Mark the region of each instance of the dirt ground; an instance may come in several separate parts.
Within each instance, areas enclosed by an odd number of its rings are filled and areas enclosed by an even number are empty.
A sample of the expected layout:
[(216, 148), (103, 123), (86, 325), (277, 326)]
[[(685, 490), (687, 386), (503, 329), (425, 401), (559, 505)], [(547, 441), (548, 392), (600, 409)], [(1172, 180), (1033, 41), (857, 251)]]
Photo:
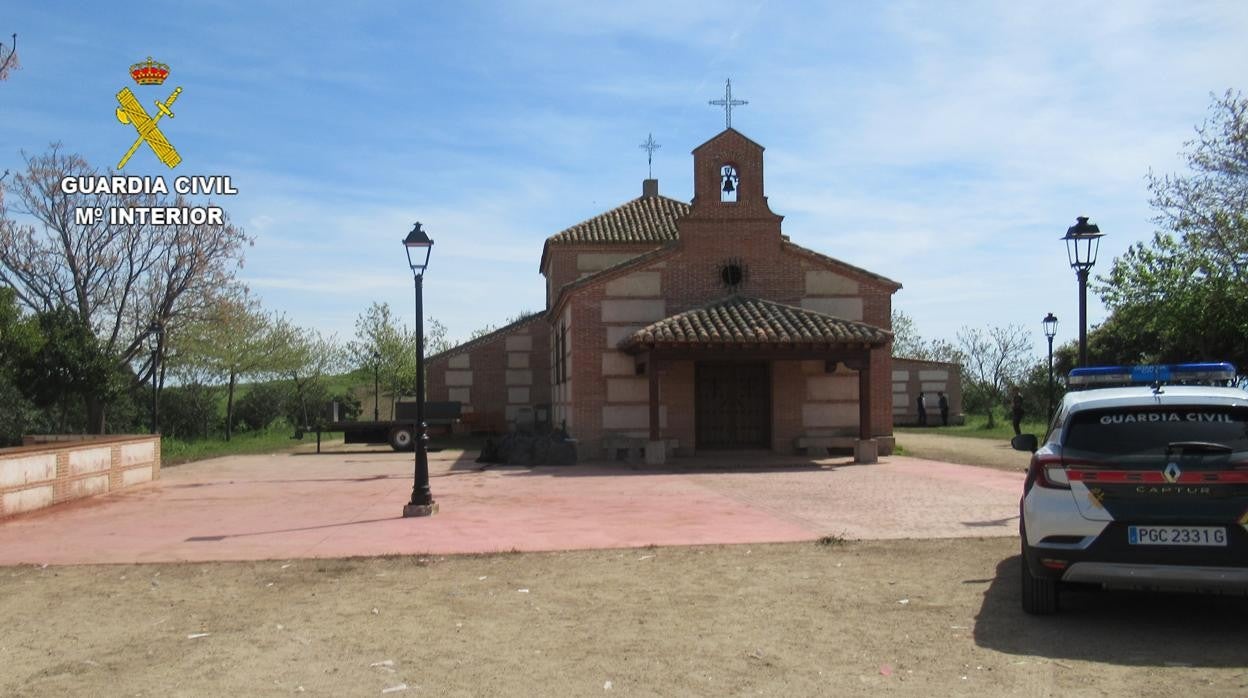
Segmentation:
[(1001, 470), (1020, 472), (1026, 470), (1031, 454), (1014, 450), (1006, 440), (954, 436), (935, 433), (917, 433), (907, 429), (896, 434), (897, 443), (903, 448), (906, 455), (946, 462), (989, 467)]
[(913, 541), (839, 542), (460, 556), (158, 565), (0, 568), (0, 693), (7, 696), (84, 695), (419, 695), (460, 696), (497, 695), (1033, 695), (1100, 696), (1244, 695), (1248, 690), (1248, 656), (1243, 645), (1248, 600), (1240, 598), (1097, 593), (1069, 594), (1062, 616), (1029, 618), (1019, 608), (1014, 538)]
[[(1007, 537), (620, 549), (571, 552), (185, 564), (0, 567), (0, 695), (320, 695), (557, 696), (568, 695), (902, 695), (1239, 696), (1248, 694), (1248, 652), (1242, 650), (1248, 598), (1093, 592), (1068, 593), (1059, 617), (1030, 618), (1019, 609), (1017, 538)], [(1018, 471), (1028, 457), (992, 440), (904, 433), (898, 439), (911, 456)]]

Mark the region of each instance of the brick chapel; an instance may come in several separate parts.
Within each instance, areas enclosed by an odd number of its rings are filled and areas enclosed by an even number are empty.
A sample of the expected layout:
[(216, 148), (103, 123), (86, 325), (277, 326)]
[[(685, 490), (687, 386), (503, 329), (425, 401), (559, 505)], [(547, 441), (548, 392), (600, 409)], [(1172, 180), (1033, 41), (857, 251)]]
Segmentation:
[(771, 210), (764, 192), (764, 148), (730, 127), (693, 150), (694, 194), (690, 203), (659, 195), (657, 179), (644, 180), (641, 196), (546, 239), (538, 267), (546, 282), (546, 310), (428, 358), (429, 401), (459, 401), (473, 430), (503, 431), (535, 422), (563, 426), (577, 442), (580, 459), (614, 458), (643, 450), (648, 462), (725, 449), (823, 453), (826, 448), (851, 448), (866, 463), (894, 449), (891, 303), (900, 283), (794, 243), (782, 230), (782, 217)]

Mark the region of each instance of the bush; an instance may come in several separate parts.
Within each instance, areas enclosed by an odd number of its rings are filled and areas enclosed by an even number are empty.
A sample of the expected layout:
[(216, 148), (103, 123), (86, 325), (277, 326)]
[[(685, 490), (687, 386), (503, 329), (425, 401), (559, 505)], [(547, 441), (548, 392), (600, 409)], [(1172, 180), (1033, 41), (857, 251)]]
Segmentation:
[(24, 397), (14, 384), (0, 377), (0, 402), (6, 409), (0, 410), (0, 447), (15, 446), (22, 445), (21, 437), (26, 434), (47, 433), (55, 433), (57, 429), (51, 418), (50, 412), (37, 409), (31, 402)]
[(213, 387), (195, 383), (187, 385), (167, 388), (160, 392), (159, 418), (162, 435), (183, 439), (207, 438), (220, 426), (221, 422), (216, 391)]
[(247, 392), (237, 399), (234, 409), (235, 427), (255, 431), (266, 429), (278, 419), (287, 416), (288, 409), (293, 404), (291, 388), (284, 382), (254, 383)]
[[(349, 391), (346, 391), (330, 396), (330, 402), (337, 402), (339, 406), (338, 411), (338, 418), (342, 421), (350, 421), (359, 419), (362, 405), (360, 400)], [(327, 411), (326, 420), (332, 418), (332, 404), (327, 405)]]
[[(287, 404), (285, 414), (290, 423), (304, 427), (314, 428), (319, 424), (334, 421), (333, 403), (338, 402), (337, 421), (354, 421), (360, 416), (361, 402), (348, 391), (332, 393), (324, 383), (314, 383), (305, 387), (302, 404), (293, 393)], [(306, 419), (304, 411), (306, 406)]]

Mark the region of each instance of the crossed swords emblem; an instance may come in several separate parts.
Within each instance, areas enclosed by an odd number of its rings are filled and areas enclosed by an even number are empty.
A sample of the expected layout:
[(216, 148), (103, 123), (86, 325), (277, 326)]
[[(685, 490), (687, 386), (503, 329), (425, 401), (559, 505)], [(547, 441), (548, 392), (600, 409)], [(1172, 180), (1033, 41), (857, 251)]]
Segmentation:
[(176, 167), (181, 161), (181, 157), (176, 150), (160, 130), (156, 123), (164, 116), (174, 117), (171, 107), (182, 91), (182, 87), (177, 87), (166, 100), (154, 102), (158, 110), (154, 117), (149, 116), (129, 88), (124, 88), (116, 95), (120, 105), (116, 110), (116, 117), (120, 123), (133, 125), (139, 135), (119, 162), (117, 169), (121, 170), (141, 145), (146, 142), (160, 161), (170, 168)]

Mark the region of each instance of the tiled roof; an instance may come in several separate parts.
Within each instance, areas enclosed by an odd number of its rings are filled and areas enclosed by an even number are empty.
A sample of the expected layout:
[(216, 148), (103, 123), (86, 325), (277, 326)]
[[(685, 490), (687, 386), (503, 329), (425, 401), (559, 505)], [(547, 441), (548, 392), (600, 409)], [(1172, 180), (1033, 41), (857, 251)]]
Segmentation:
[(891, 333), (868, 324), (842, 319), (805, 309), (751, 297), (731, 296), (708, 305), (671, 316), (641, 329), (620, 341), (619, 348), (626, 351), (652, 347), (708, 343), (753, 345), (766, 344), (863, 344), (878, 346), (890, 341)]
[(526, 324), (544, 318), (544, 312), (534, 312), (485, 334), (435, 354), (425, 357), (425, 361), (428, 362), (455, 355), (500, 338), (510, 332)]
[(882, 282), (899, 290), (903, 285), (889, 278), (823, 254), (796, 244), (784, 236), (783, 247), (826, 263), (841, 266)]
[(663, 243), (677, 239), (676, 221), (690, 212), (690, 204), (661, 196), (651, 196), (634, 199), (620, 206), (568, 228), (548, 238), (545, 244), (588, 243)]

